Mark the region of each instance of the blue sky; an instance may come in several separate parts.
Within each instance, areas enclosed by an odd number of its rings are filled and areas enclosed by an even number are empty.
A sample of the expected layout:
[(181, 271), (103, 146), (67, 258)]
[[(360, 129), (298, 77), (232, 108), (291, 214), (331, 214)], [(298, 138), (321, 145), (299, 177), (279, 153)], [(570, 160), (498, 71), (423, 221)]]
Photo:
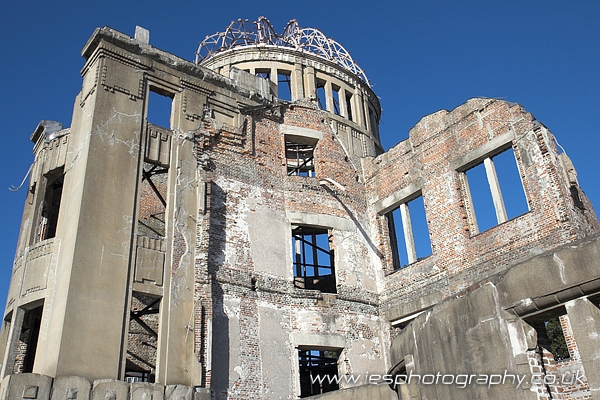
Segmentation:
[(84, 63), (79, 52), (96, 27), (107, 25), (132, 36), (136, 25), (150, 29), (150, 44), (192, 61), (197, 45), (205, 36), (223, 30), (233, 19), (266, 16), (279, 33), (292, 17), (303, 27), (315, 27), (344, 45), (368, 76), (384, 110), (381, 129), (384, 147), (389, 147), (406, 138), (409, 130), (421, 117), (441, 109), (451, 109), (476, 96), (494, 97), (520, 103), (550, 129), (572, 159), (578, 171), (580, 184), (594, 203), (600, 208), (600, 189), (596, 183), (600, 122), (600, 1), (523, 1), (509, 0), (498, 2), (466, 1), (312, 1), (152, 1), (14, 1), (6, 0), (0, 3), (0, 113), (4, 143), (0, 150), (4, 166), (0, 179), (0, 203), (3, 207), (0, 247), (0, 303), (5, 300), (26, 192), (11, 193), (7, 187), (20, 184), (33, 158), (29, 136), (41, 119), (54, 119), (69, 127), (75, 97), (81, 86), (79, 71)]

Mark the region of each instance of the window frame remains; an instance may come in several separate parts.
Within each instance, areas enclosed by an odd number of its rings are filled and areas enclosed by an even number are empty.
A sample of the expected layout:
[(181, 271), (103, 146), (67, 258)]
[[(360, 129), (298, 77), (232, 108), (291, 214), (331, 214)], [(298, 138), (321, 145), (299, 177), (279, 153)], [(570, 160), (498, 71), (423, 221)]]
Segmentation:
[[(510, 152), (515, 161), (517, 172), (519, 167), (512, 141), (504, 145), (497, 148), (488, 154), (468, 164), (462, 168), (458, 169), (464, 190), (465, 204), (469, 218), (469, 227), (473, 236), (486, 231), (526, 213), (530, 211), (524, 184), (520, 172), (518, 177), (524, 200), (526, 206), (526, 210), (515, 215), (509, 216), (503, 194), (494, 158)], [(496, 223), (490, 226), (486, 224), (481, 230), (480, 226), (483, 220), (481, 210), (479, 212), (480, 221), (478, 222), (476, 207), (476, 201), (482, 209), (486, 204), (486, 200), (480, 200), (474, 201), (473, 190), (474, 183), (469, 181), (468, 173), (473, 174), (476, 168), (480, 168), (483, 166), (489, 194), (485, 188), (477, 188), (484, 191), (483, 195), (491, 195), (491, 204), (493, 207)], [(513, 193), (514, 189), (507, 191), (505, 187), (505, 192)], [(487, 203), (488, 208), (491, 210), (490, 204)], [(516, 179), (512, 177), (513, 182)]]
[(324, 228), (304, 226), (298, 226), (292, 228), (292, 244), (294, 284), (296, 288), (314, 290), (319, 290), (326, 293), (336, 293), (335, 264), (334, 250), (331, 245), (331, 235), (330, 230)]
[[(404, 268), (433, 254), (429, 225), (426, 219), (426, 211), (422, 192), (419, 190), (398, 202), (393, 208), (385, 213), (386, 220), (387, 220), (392, 256), (392, 262), (394, 271)], [(423, 212), (425, 216), (425, 226), (427, 233), (419, 232), (419, 244), (425, 239), (429, 246), (429, 253), (425, 254), (421, 251), (422, 246), (417, 246), (415, 239), (415, 221), (411, 216), (410, 208), (416, 204), (420, 198), (423, 202)], [(399, 214), (406, 252), (406, 264), (400, 256), (400, 244), (396, 232), (396, 227), (398, 222), (394, 217), (394, 213)], [(423, 224), (421, 220), (419, 227), (421, 232)]]
[(315, 156), (315, 150), (318, 140), (316, 139), (285, 135), (285, 147), (286, 171), (288, 176), (296, 176), (315, 177), (315, 164), (314, 160)]
[[(300, 382), (300, 398), (317, 395), (337, 390), (339, 390), (339, 370), (338, 366), (341, 349), (310, 348), (302, 346), (298, 348), (298, 367)], [(317, 380), (316, 376), (323, 376)]]

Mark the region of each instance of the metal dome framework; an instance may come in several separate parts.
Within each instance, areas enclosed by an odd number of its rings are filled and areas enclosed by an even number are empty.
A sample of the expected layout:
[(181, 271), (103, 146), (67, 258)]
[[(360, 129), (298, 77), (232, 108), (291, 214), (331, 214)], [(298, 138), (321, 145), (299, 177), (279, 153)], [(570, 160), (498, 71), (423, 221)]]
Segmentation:
[(258, 46), (273, 46), (289, 48), (299, 51), (311, 53), (340, 66), (359, 76), (362, 80), (370, 86), (369, 81), (365, 73), (352, 58), (349, 52), (339, 43), (332, 39), (327, 37), (320, 31), (314, 28), (300, 28), (296, 19), (292, 19), (288, 22), (282, 34), (277, 34), (269, 20), (264, 17), (259, 17), (258, 21), (252, 22), (247, 19), (240, 19), (231, 22), (224, 32), (218, 32), (205, 38), (199, 45), (195, 61), (197, 65), (219, 53), (235, 48)]

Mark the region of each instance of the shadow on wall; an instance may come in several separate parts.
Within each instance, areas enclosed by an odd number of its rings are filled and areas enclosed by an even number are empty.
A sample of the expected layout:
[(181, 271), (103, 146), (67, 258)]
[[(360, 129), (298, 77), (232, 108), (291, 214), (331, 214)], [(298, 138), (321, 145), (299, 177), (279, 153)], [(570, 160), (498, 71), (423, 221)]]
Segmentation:
[(213, 324), (212, 331), (211, 382), (210, 386), (218, 399), (228, 397), (229, 377), (229, 353), (230, 343), (229, 332), (229, 321), (224, 309), (224, 296), (223, 289), (216, 276), (225, 259), (226, 227), (226, 192), (215, 183), (210, 182), (210, 207), (208, 255), (208, 271), (211, 277), (213, 310), (212, 314)]

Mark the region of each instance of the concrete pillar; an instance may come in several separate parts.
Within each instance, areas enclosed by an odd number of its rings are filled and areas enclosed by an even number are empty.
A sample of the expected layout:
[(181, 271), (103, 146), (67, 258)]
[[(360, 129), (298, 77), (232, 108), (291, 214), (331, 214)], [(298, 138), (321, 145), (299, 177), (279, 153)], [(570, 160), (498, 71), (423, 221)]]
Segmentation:
[(324, 89), (326, 97), (326, 107), (327, 111), (334, 112), (332, 86), (330, 81), (326, 81), (325, 84)]
[(565, 306), (568, 314), (574, 337), (578, 347), (581, 359), (585, 372), (593, 399), (600, 400), (600, 337), (597, 332), (600, 332), (600, 310), (586, 298), (579, 298), (567, 302)]
[(277, 85), (278, 85), (278, 72), (276, 67), (271, 67), (270, 74), (270, 80)]
[(220, 71), (220, 74), (228, 78), (230, 77), (230, 66), (231, 65), (227, 64), (223, 66)]
[(407, 202), (400, 205), (401, 218), (402, 216), (403, 231), (405, 239), (408, 261), (409, 264), (417, 261), (416, 249), (414, 239), (411, 220), (410, 213)]
[(295, 63), (291, 75), (291, 97), (292, 101), (298, 100), (304, 97), (303, 78), (303, 69), (301, 63)]
[(363, 106), (365, 122), (365, 126), (367, 130), (371, 133), (373, 133), (373, 129), (371, 125), (371, 121), (369, 111), (368, 99), (365, 97), (363, 97)]
[(353, 101), (353, 105), (355, 109), (355, 115), (354, 120), (358, 125), (362, 127), (366, 127), (365, 122), (363, 106), (363, 102), (362, 98), (363, 98), (361, 91), (356, 87), (354, 91)]
[(346, 100), (347, 94), (345, 89), (340, 87), (340, 91), (338, 93), (338, 97), (340, 105), (340, 112), (341, 116), (347, 119), (349, 119)]
[(314, 67), (306, 67), (304, 70), (304, 88), (305, 96), (308, 97), (316, 98), (317, 94), (316, 93), (316, 80)]
[(507, 215), (500, 188), (499, 183), (494, 165), (492, 159), (488, 157), (484, 161), (484, 165), (488, 181), (491, 191), (493, 202), (495, 208), (497, 219), (499, 224), (508, 220)]

